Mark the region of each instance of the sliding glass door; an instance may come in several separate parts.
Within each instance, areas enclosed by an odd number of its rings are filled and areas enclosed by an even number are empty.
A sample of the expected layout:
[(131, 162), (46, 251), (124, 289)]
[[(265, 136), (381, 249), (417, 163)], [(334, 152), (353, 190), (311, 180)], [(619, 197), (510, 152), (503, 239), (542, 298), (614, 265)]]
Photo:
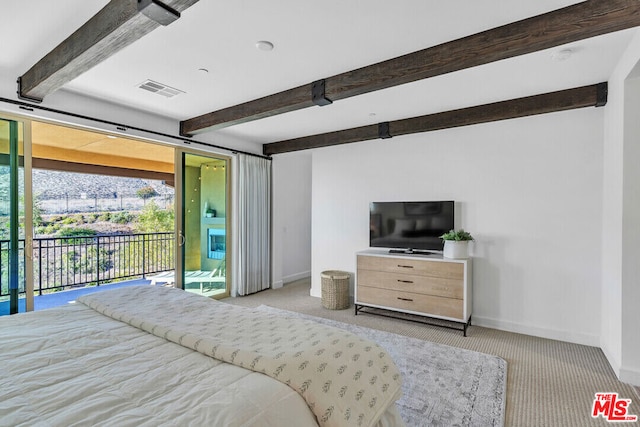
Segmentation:
[(29, 147), (25, 142), (25, 136), (29, 134), (24, 122), (0, 116), (0, 315), (13, 314), (33, 309), (32, 275), (32, 261), (30, 252), (32, 245), (32, 233), (25, 230), (31, 230), (32, 224), (31, 216), (30, 167), (29, 157), (24, 150)]
[(176, 199), (180, 203), (177, 228), (179, 235), (179, 247), (177, 272), (178, 286), (188, 291), (216, 298), (229, 297), (230, 291), (229, 271), (231, 271), (229, 236), (230, 227), (229, 178), (229, 159), (224, 157), (216, 157), (179, 151), (176, 161), (180, 168), (176, 175), (180, 181), (176, 186), (180, 193)]

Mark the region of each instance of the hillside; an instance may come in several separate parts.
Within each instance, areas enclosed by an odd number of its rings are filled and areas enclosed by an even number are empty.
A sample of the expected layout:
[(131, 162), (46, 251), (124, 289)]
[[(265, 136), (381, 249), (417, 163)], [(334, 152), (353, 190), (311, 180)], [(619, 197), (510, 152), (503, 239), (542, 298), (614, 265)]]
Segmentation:
[(43, 214), (115, 211), (140, 211), (146, 203), (138, 194), (139, 190), (150, 187), (154, 189), (157, 195), (151, 199), (162, 208), (170, 207), (173, 202), (174, 192), (173, 188), (165, 185), (160, 181), (135, 178), (126, 178), (97, 175), (56, 172), (39, 170), (34, 172), (34, 193), (39, 200), (38, 204)]
[(173, 194), (173, 188), (164, 185), (161, 181), (136, 178), (129, 178), (100, 175), (84, 174), (55, 171), (39, 170), (33, 170), (33, 192), (42, 200), (60, 199), (68, 197), (74, 199), (83, 197), (88, 198), (114, 198), (114, 193), (125, 196), (135, 196), (136, 192), (142, 188), (149, 186), (153, 187), (160, 195)]
[[(173, 202), (174, 188), (164, 185), (162, 181), (75, 173), (34, 169), (33, 174), (33, 194), (39, 201), (39, 205), (44, 214), (91, 212), (103, 210), (113, 211), (122, 210), (138, 210), (143, 207), (144, 201), (138, 197), (137, 193), (141, 188), (152, 187), (158, 195), (154, 199), (159, 206), (166, 207)], [(9, 174), (8, 167), (0, 167), (0, 200), (9, 200)], [(0, 215), (8, 215), (8, 202), (0, 207)], [(24, 182), (21, 178), (18, 189), (22, 195), (24, 189)]]
[[(43, 200), (56, 199), (68, 197), (79, 198), (83, 193), (90, 197), (96, 196), (100, 198), (113, 197), (114, 192), (130, 195), (135, 195), (136, 191), (147, 186), (151, 186), (161, 195), (169, 194), (173, 196), (173, 188), (165, 185), (160, 181), (135, 178), (114, 177), (110, 176), (53, 171), (33, 169), (33, 192)], [(9, 169), (5, 166), (0, 166), (0, 197), (8, 198), (9, 184)], [(21, 179), (19, 192), (23, 192), (25, 182)]]

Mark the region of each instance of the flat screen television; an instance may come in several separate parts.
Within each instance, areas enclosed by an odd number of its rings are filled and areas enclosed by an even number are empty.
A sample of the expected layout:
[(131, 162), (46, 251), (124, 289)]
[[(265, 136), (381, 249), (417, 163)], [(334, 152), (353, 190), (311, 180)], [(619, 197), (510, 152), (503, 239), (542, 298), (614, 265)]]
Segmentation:
[(454, 228), (454, 201), (425, 201), (421, 202), (406, 201), (402, 202), (370, 202), (370, 248), (388, 248), (391, 252), (414, 253), (433, 251), (442, 251), (444, 243), (439, 236)]

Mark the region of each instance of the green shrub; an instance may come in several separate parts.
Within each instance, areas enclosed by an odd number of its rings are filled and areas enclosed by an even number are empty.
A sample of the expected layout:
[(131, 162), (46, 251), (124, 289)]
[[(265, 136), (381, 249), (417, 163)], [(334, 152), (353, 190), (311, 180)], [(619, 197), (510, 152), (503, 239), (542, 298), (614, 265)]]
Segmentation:
[(120, 224), (126, 224), (130, 222), (134, 221), (135, 217), (136, 216), (126, 211), (121, 211), (123, 212), (118, 212), (115, 214), (111, 215), (111, 222), (112, 222)]
[(82, 265), (81, 254), (75, 251), (69, 251), (66, 255), (66, 259), (62, 259), (64, 260), (68, 270), (74, 273), (74, 274), (81, 270)]
[(62, 218), (58, 221), (62, 224), (67, 225), (73, 224), (76, 222), (74, 218), (75, 217), (69, 216)]
[(32, 205), (33, 225), (37, 227), (43, 224), (43, 220), (42, 216), (43, 212), (41, 205), (41, 201), (39, 193), (38, 195), (33, 196)]
[(95, 230), (84, 228), (73, 228), (67, 227), (59, 230), (57, 234), (60, 237), (89, 237), (94, 236), (97, 234)]
[(146, 186), (137, 190), (136, 195), (144, 200), (154, 197), (158, 195), (157, 191), (152, 187), (151, 186)]
[(139, 216), (135, 225), (135, 230), (138, 232), (165, 232), (174, 230), (174, 213), (173, 209), (162, 209), (154, 202), (152, 201), (145, 206)]
[(52, 235), (62, 228), (62, 225), (59, 223), (49, 223), (48, 225), (42, 226), (36, 228), (36, 234), (45, 235)]

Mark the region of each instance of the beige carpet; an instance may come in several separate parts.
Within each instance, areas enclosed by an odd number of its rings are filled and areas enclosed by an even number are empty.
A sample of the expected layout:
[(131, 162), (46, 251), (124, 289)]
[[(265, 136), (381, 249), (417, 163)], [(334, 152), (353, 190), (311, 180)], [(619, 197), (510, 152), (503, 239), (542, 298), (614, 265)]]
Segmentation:
[(310, 280), (306, 279), (285, 285), (282, 289), (264, 291), (247, 297), (229, 298), (222, 301), (249, 307), (256, 307), (263, 304), (282, 309), (335, 320), (481, 352), (496, 355), (505, 359), (508, 364), (505, 426), (550, 426), (575, 427), (609, 425), (602, 417), (593, 420), (591, 413), (595, 392), (617, 392), (621, 398), (633, 399), (629, 412), (640, 416), (640, 398), (632, 386), (619, 382), (599, 348), (584, 346), (501, 331), (475, 326), (470, 327), (466, 338), (458, 331), (366, 314), (354, 316), (353, 304), (348, 310), (329, 310), (322, 307), (320, 299), (309, 296)]

